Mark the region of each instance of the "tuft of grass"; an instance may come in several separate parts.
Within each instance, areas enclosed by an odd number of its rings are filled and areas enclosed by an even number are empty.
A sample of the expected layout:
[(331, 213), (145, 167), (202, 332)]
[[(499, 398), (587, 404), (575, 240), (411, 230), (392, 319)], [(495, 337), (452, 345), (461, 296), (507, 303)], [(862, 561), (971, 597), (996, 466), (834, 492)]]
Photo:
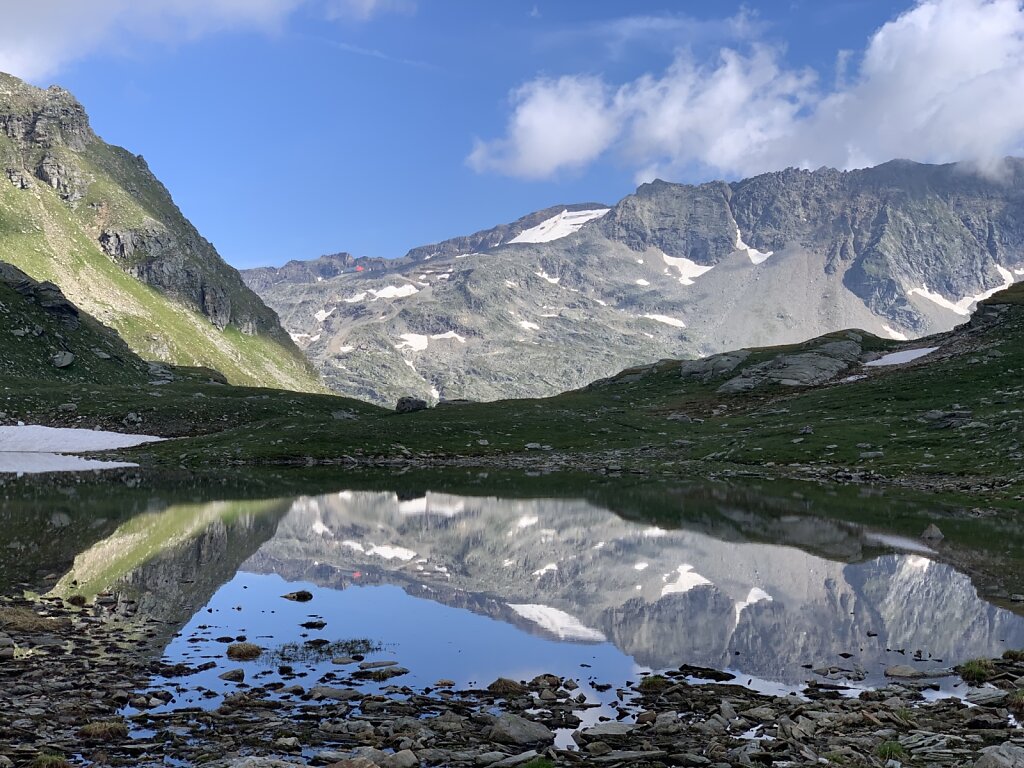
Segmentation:
[(550, 760), (546, 758), (539, 758), (539, 757), (531, 760), (523, 765), (523, 768), (555, 768), (555, 764)]
[(72, 764), (62, 755), (51, 753), (38, 753), (28, 765), (31, 768), (72, 768)]
[(1011, 661), (1024, 661), (1024, 649), (1013, 649), (1011, 650), (1006, 650), (1002, 655), (1003, 659)]
[(897, 740), (888, 740), (879, 744), (876, 748), (875, 752), (878, 757), (883, 760), (896, 759), (906, 757), (907, 753), (903, 746)]
[(258, 658), (263, 654), (263, 649), (259, 646), (253, 643), (247, 642), (240, 642), (229, 645), (227, 649), (227, 655), (229, 659), (243, 661), (253, 660)]
[(1020, 688), (1015, 690), (1009, 694), (1007, 701), (1007, 708), (1016, 714), (1024, 713), (1024, 688)]
[(975, 659), (966, 662), (956, 669), (965, 681), (975, 683), (981, 683), (987, 681), (994, 671), (994, 666), (990, 660), (986, 659)]
[(91, 742), (107, 742), (125, 739), (128, 737), (128, 728), (125, 723), (118, 721), (100, 721), (86, 724), (79, 731), (79, 736), (84, 740)]
[(661, 675), (654, 674), (643, 678), (636, 688), (642, 693), (647, 694), (657, 694), (671, 686), (671, 681)]

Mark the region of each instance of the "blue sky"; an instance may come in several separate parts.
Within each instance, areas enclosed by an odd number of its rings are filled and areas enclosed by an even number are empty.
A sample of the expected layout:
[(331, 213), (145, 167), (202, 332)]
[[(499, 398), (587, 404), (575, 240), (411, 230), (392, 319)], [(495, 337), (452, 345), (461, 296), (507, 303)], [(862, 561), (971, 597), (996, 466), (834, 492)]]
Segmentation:
[[(69, 14), (76, 0), (41, 0), (18, 12), (0, 37), (0, 67), (42, 85), (59, 83), (80, 97), (101, 137), (143, 155), (187, 215), (230, 263), (243, 268), (344, 250), (360, 255), (399, 256), (412, 247), (498, 224), (551, 204), (591, 201), (613, 203), (649, 177), (694, 182), (794, 165), (864, 166), (900, 155), (922, 160), (956, 160), (992, 148), (1007, 153), (1020, 147), (1022, 118), (978, 131), (937, 130), (937, 116), (971, 109), (966, 96), (937, 75), (934, 88), (918, 84), (948, 58), (956, 73), (982, 49), (993, 52), (970, 77), (988, 82), (996, 94), (1020, 85), (1020, 5), (1014, 0), (691, 2), (501, 0), (151, 0), (153, 11), (133, 10), (131, 0), (96, 0), (87, 19)], [(900, 113), (910, 88), (925, 101)]]

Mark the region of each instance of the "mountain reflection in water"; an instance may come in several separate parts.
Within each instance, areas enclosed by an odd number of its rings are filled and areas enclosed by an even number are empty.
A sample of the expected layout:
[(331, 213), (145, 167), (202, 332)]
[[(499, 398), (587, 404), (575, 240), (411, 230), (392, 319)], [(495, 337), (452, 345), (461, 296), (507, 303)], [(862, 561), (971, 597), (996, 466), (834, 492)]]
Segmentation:
[[(656, 669), (688, 664), (725, 668), (772, 681), (797, 684), (811, 676), (802, 665), (839, 665), (879, 682), (885, 664), (914, 663), (923, 668), (945, 667), (969, 657), (998, 655), (1007, 647), (1024, 647), (1024, 619), (981, 600), (967, 576), (923, 554), (886, 554), (854, 563), (831, 560), (788, 545), (722, 540), (690, 529), (670, 530), (634, 523), (583, 501), (495, 499), (432, 494), (404, 501), (392, 493), (346, 492), (296, 500), (275, 533), (241, 568), (337, 589), (380, 584), (398, 585), (409, 594), (489, 616), (534, 634), (573, 643), (610, 642), (641, 665)], [(878, 543), (870, 534), (833, 527), (821, 537), (847, 556)], [(808, 525), (805, 517), (789, 519), (794, 530)], [(910, 661), (919, 650), (922, 662)]]

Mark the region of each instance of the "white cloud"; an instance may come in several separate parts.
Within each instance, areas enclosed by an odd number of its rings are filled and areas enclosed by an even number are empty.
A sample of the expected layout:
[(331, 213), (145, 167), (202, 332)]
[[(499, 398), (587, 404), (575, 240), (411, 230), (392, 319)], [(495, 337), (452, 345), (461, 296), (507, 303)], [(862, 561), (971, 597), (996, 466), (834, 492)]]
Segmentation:
[(249, 28), (272, 29), (306, 0), (135, 0), (34, 0), (4, 4), (4, 23), (0, 27), (0, 70), (31, 80), (52, 76), (67, 64), (99, 50), (128, 51), (132, 44), (140, 41), (173, 42), (193, 39), (226, 29)]
[(467, 162), (478, 171), (493, 170), (514, 175), (537, 178), (548, 176), (561, 169), (586, 165), (607, 149), (619, 130), (618, 108), (614, 102), (613, 93), (598, 78), (567, 76), (555, 80), (539, 79), (522, 86), (511, 95), (514, 112), (509, 124), (507, 138), (486, 143), (478, 141)]
[(781, 49), (756, 42), (740, 50), (723, 48), (714, 62), (701, 63), (680, 51), (665, 72), (614, 85), (588, 75), (535, 80), (517, 89), (505, 138), (476, 143), (469, 160), (474, 168), (530, 178), (551, 176), (561, 170), (583, 167), (610, 151), (632, 163), (639, 180), (681, 174), (699, 167), (742, 176), (793, 165), (859, 167), (898, 157), (940, 162), (962, 159), (989, 162), (1024, 148), (1024, 8), (1019, 0), (924, 0), (874, 32), (861, 53), (839, 52), (839, 75), (828, 89), (814, 72), (787, 67)]
[(150, 43), (178, 43), (225, 31), (252, 29), (270, 32), (280, 29), (288, 17), (301, 7), (309, 7), (331, 19), (365, 20), (377, 13), (388, 11), (413, 12), (415, 0), (25, 0), (5, 3), (0, 31), (0, 70), (35, 82), (57, 74), (65, 65), (100, 51), (131, 54), (138, 46)]

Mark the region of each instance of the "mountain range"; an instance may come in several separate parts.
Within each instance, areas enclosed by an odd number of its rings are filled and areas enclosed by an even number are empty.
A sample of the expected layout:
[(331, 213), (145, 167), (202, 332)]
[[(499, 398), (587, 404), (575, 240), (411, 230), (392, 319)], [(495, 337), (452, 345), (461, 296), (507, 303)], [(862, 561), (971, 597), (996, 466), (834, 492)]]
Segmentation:
[(1024, 277), (1024, 160), (1007, 158), (997, 175), (984, 175), (963, 164), (927, 165), (900, 160), (856, 171), (789, 169), (731, 183), (717, 181), (696, 186), (654, 181), (613, 205), (590, 203), (549, 207), (512, 223), (415, 249), (399, 259), (357, 258), (345, 253), (241, 272), (246, 283), (279, 313), (285, 326), (334, 391), (384, 404), (408, 394), (430, 400), (538, 397), (576, 388), (629, 366), (664, 358), (696, 357), (739, 348), (794, 343), (843, 328), (857, 328), (901, 341), (947, 330), (966, 320), (976, 302)]

